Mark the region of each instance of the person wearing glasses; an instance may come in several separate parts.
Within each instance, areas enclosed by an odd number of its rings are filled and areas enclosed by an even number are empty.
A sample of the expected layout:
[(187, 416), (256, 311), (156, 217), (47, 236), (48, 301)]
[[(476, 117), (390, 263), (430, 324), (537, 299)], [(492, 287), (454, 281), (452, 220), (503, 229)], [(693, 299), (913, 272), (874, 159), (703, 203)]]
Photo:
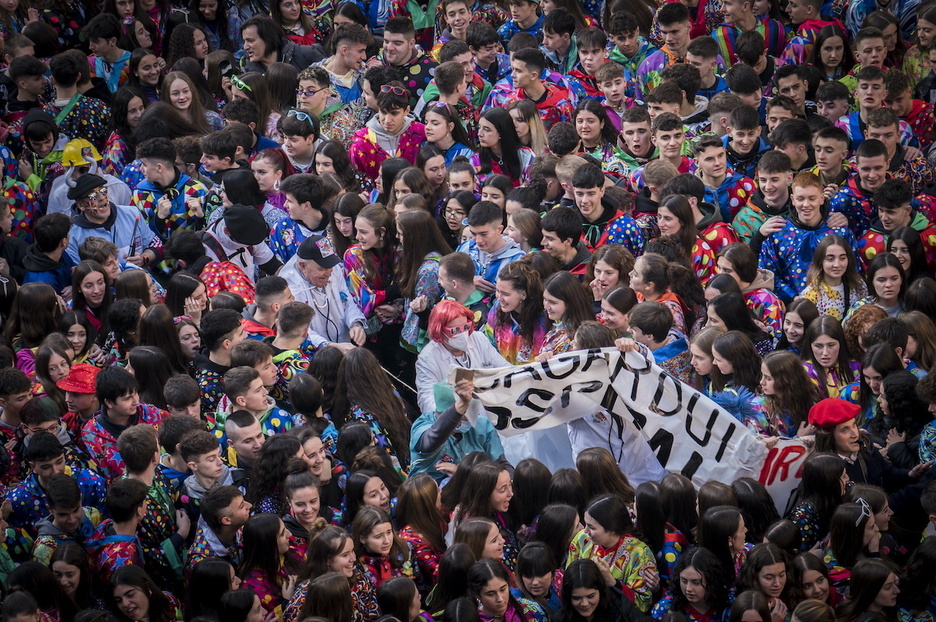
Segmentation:
[(411, 117), (410, 96), (402, 82), (395, 81), (382, 86), (377, 96), (378, 114), (369, 120), (364, 127), (356, 132), (349, 151), (352, 165), (370, 179), (375, 179), (379, 176), (381, 162), (392, 157), (401, 157), (407, 160), (411, 165), (415, 165), (420, 145), (425, 141), (425, 126)]
[(75, 263), (81, 261), (78, 250), (80, 245), (90, 237), (99, 237), (114, 243), (118, 249), (118, 258), (121, 263), (130, 263), (139, 267), (145, 267), (162, 258), (162, 242), (137, 209), (129, 206), (119, 206), (109, 200), (106, 182), (101, 176), (88, 173), (80, 177), (69, 191), (68, 198), (74, 202), (80, 214), (73, 218), (73, 223), (69, 233), (69, 245), (66, 252)]
[[(345, 89), (323, 65), (306, 68), (298, 75), (299, 85), (296, 92), (297, 106), (301, 111), (312, 114), (318, 119), (320, 127), (320, 136), (339, 141), (343, 145), (349, 145), (355, 132), (361, 125), (350, 108), (345, 105), (345, 100), (333, 94), (333, 88), (341, 95)], [(356, 88), (360, 90), (360, 84), (355, 82)]]
[(289, 110), (287, 114), (279, 119), (277, 123), (277, 130), (283, 138), (282, 149), (296, 173), (311, 173), (313, 167), (315, 146), (320, 136), (318, 119), (314, 116), (301, 110)]

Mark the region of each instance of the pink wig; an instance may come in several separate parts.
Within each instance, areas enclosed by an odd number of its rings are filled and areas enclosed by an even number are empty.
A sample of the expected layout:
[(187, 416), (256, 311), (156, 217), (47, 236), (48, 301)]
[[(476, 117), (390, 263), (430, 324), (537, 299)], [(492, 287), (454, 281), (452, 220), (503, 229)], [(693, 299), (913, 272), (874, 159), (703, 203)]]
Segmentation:
[(452, 321), (459, 318), (464, 318), (472, 323), (470, 331), (473, 330), (474, 315), (470, 310), (458, 302), (451, 300), (442, 300), (434, 306), (430, 314), (428, 330), (430, 339), (435, 342), (444, 343), (446, 339), (443, 333), (443, 329)]

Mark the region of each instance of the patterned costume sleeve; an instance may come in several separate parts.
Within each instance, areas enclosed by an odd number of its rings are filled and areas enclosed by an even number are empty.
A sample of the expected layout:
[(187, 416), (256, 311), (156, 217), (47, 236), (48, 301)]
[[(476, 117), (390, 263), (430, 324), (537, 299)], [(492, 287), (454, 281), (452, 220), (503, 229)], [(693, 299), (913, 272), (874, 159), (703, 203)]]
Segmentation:
[(920, 434), (919, 447), (919, 457), (921, 462), (929, 462), (936, 459), (936, 423), (931, 422), (924, 426)]
[(272, 583), (266, 575), (260, 571), (252, 569), (242, 581), (242, 587), (252, 589), (259, 599), (263, 608), (266, 612), (275, 614), (277, 618), (283, 617), (283, 598), (279, 586)]
[(818, 527), (814, 511), (811, 505), (807, 504), (801, 504), (796, 506), (787, 518), (799, 528), (800, 536), (800, 552), (806, 552), (813, 548), (823, 534), (818, 533)]

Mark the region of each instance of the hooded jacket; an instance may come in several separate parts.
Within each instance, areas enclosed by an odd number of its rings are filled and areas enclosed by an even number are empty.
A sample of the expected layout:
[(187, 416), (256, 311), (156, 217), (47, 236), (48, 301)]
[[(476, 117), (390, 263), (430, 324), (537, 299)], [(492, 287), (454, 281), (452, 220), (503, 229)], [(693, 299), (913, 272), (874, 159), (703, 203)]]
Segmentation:
[(364, 127), (356, 131), (349, 150), (350, 159), (353, 166), (370, 179), (375, 179), (379, 176), (380, 164), (389, 157), (402, 157), (411, 163), (415, 163), (419, 147), (425, 140), (424, 125), (408, 117), (401, 132), (395, 136), (386, 132), (380, 124), (378, 118), (374, 115)]
[[(718, 208), (722, 222), (729, 222), (747, 202), (748, 198), (754, 194), (756, 188), (753, 180), (738, 173), (728, 168), (724, 179), (718, 187), (714, 187), (704, 184), (704, 201), (713, 204)], [(700, 169), (696, 174), (702, 180), (702, 173)]]
[[(856, 253), (866, 271), (872, 259), (878, 254), (886, 251), (891, 232), (886, 230), (879, 219), (875, 219), (869, 230), (858, 240)], [(927, 270), (931, 275), (936, 269), (936, 228), (921, 212), (913, 212), (909, 226), (919, 234), (927, 264)]]
[(85, 507), (80, 524), (75, 532), (64, 532), (53, 523), (53, 516), (49, 515), (41, 519), (36, 525), (37, 537), (34, 543), (32, 553), (32, 558), (45, 565), (49, 563), (51, 556), (60, 545), (69, 542), (74, 542), (83, 545), (90, 539), (102, 519), (98, 509)]
[(41, 282), (48, 283), (59, 293), (72, 284), (71, 271), (74, 264), (66, 253), (62, 254), (60, 260), (55, 260), (40, 252), (34, 243), (26, 249), (26, 255), (21, 262), (25, 270), (25, 274), (22, 283)]
[(747, 203), (737, 214), (731, 222), (731, 226), (737, 233), (741, 241), (750, 244), (757, 253), (764, 239), (758, 230), (768, 218), (775, 216), (787, 217), (791, 210), (789, 197), (784, 205), (778, 209), (768, 205), (759, 189), (749, 199)]
[(469, 254), (475, 266), (475, 273), (490, 282), (495, 283), (499, 272), (502, 267), (523, 256), (524, 252), (516, 242), (507, 236), (502, 236), (505, 242), (495, 253), (488, 253), (479, 249), (473, 239), (468, 240), (462, 243), (457, 250)]

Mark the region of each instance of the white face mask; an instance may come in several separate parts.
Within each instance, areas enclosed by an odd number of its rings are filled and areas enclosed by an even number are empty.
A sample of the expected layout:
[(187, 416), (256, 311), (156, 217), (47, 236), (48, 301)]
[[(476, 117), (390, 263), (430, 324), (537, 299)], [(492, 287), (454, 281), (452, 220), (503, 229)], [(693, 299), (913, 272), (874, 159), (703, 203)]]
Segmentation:
[(452, 349), (464, 352), (467, 351), (469, 344), (469, 339), (468, 332), (464, 331), (452, 336), (447, 337), (447, 343)]
[(472, 425), (467, 421), (462, 421), (456, 428), (454, 431), (456, 433), (464, 434), (468, 432), (468, 431), (472, 429)]

